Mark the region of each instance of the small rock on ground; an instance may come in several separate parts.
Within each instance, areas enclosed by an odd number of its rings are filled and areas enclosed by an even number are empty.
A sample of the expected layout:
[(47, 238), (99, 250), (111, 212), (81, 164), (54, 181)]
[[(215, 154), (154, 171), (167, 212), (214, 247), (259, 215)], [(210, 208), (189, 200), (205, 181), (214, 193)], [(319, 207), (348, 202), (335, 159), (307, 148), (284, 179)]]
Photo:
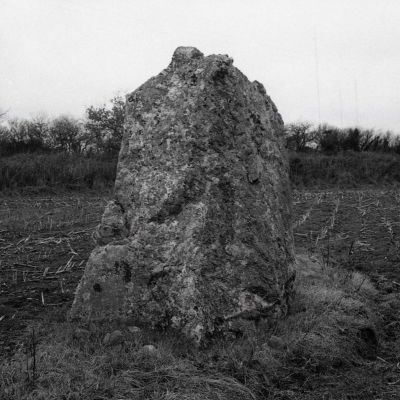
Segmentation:
[(135, 326), (129, 326), (128, 329), (129, 332), (134, 333), (140, 333), (141, 331), (141, 329), (139, 327)]
[(73, 338), (77, 339), (78, 340), (84, 340), (89, 338), (90, 334), (91, 333), (87, 330), (82, 328), (76, 328), (73, 334)]
[(286, 346), (284, 341), (280, 338), (274, 335), (273, 335), (269, 338), (268, 343), (268, 345), (272, 348), (278, 350), (283, 350)]
[(156, 351), (156, 347), (152, 345), (144, 345), (142, 348), (143, 351), (148, 353), (149, 354), (154, 354)]
[(124, 342), (124, 337), (121, 331), (120, 330), (116, 330), (111, 333), (107, 333), (104, 338), (103, 340), (103, 344), (105, 345), (112, 346), (120, 344)]

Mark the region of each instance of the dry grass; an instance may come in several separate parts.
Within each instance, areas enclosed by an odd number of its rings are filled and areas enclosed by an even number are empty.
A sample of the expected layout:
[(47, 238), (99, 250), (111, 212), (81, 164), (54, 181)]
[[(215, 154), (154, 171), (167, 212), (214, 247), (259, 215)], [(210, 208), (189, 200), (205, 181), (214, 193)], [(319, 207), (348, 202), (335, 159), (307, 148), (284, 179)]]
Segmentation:
[[(113, 186), (115, 178), (117, 160), (98, 157), (89, 157), (77, 154), (59, 153), (42, 154), (38, 153), (22, 153), (0, 158), (0, 190), (19, 191), (28, 188), (35, 191), (43, 191), (59, 188), (79, 189), (86, 188), (109, 188)], [(334, 155), (328, 155), (317, 153), (304, 153), (300, 152), (290, 154), (290, 176), (293, 185), (298, 188), (331, 187), (353, 188), (368, 185), (380, 186), (385, 185), (391, 186), (400, 184), (400, 157), (395, 154), (386, 154), (374, 152), (347, 152)]]
[[(360, 361), (360, 356), (373, 358), (376, 348), (373, 343), (366, 343), (360, 338), (364, 329), (374, 335), (376, 320), (368, 304), (377, 293), (370, 281), (359, 273), (346, 272), (334, 267), (324, 266), (322, 262), (317, 259), (302, 255), (297, 258), (298, 263), (297, 298), (294, 305), (296, 311), (278, 326), (277, 333), (288, 345), (288, 349), (293, 357), (306, 360), (307, 366), (316, 370), (321, 371), (334, 367), (349, 366)], [(374, 337), (370, 339), (374, 343)]]
[[(34, 383), (28, 377), (26, 357), (21, 351), (11, 363), (2, 365), (1, 378), (3, 386), (2, 399), (66, 399), (180, 399), (184, 398), (193, 399), (254, 399), (249, 389), (230, 377), (216, 373), (211, 375), (196, 367), (190, 359), (190, 351), (186, 357), (178, 356), (175, 346), (174, 339), (170, 337), (153, 337), (152, 333), (140, 334), (130, 334), (125, 330), (126, 341), (124, 345), (109, 347), (102, 344), (103, 329), (92, 327), (90, 339), (80, 341), (73, 338), (74, 327), (66, 323), (54, 329), (51, 343), (40, 345), (38, 349), (36, 378)], [(142, 347), (152, 341), (158, 346), (154, 352), (150, 352)]]
[[(172, 334), (163, 334), (151, 332), (130, 333), (124, 326), (120, 326), (126, 339), (122, 345), (107, 347), (101, 342), (105, 334), (116, 326), (90, 326), (90, 338), (79, 340), (74, 338), (75, 326), (68, 323), (53, 325), (43, 323), (35, 329), (40, 342), (36, 350), (36, 370), (34, 383), (32, 379), (32, 352), (26, 355), (22, 349), (9, 361), (3, 362), (0, 367), (0, 398), (5, 400), (18, 399), (157, 399), (218, 400), (251, 399), (320, 399), (324, 393), (334, 393), (335, 389), (323, 384), (328, 377), (337, 377), (338, 371), (348, 371), (355, 366), (362, 366), (376, 356), (375, 327), (375, 318), (368, 304), (377, 292), (367, 278), (358, 273), (348, 273), (325, 265), (318, 260), (301, 254), (298, 258), (297, 286), (293, 309), (287, 318), (272, 326), (262, 322), (238, 339), (229, 341), (217, 340), (204, 349), (196, 349)], [(152, 344), (157, 348), (154, 352), (145, 351), (143, 345)]]
[(76, 154), (60, 153), (41, 154), (35, 153), (22, 153), (6, 157), (0, 157), (0, 190), (5, 191), (11, 191), (29, 188), (34, 191), (46, 191), (56, 187), (59, 188), (76, 189), (91, 188), (111, 188), (115, 179), (116, 167), (116, 160), (109, 160)]
[(299, 188), (323, 188), (330, 187), (353, 188), (369, 185), (373, 185), (374, 187), (387, 185), (391, 187), (399, 184), (400, 180), (400, 158), (398, 154), (371, 152), (358, 152), (348, 151), (333, 155), (329, 155), (311, 152), (311, 153), (294, 152), (290, 154), (290, 177), (293, 185)]

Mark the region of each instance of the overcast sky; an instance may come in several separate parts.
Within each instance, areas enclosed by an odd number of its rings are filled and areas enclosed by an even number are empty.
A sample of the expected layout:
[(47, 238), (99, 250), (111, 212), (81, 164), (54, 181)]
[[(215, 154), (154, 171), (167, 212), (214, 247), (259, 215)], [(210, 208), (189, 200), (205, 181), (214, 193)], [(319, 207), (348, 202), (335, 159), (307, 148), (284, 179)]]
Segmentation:
[(342, 126), (356, 125), (400, 132), (400, 0), (392, 0), (129, 0), (0, 0), (0, 108), (8, 110), (10, 116), (29, 117), (41, 112), (53, 116), (64, 113), (82, 117), (86, 106), (101, 104), (118, 92), (123, 94), (134, 89), (167, 66), (175, 48), (181, 45), (195, 46), (207, 55), (212, 53), (229, 54), (234, 60), (234, 64), (251, 80), (258, 80), (263, 83), (287, 123), (298, 120), (322, 121)]

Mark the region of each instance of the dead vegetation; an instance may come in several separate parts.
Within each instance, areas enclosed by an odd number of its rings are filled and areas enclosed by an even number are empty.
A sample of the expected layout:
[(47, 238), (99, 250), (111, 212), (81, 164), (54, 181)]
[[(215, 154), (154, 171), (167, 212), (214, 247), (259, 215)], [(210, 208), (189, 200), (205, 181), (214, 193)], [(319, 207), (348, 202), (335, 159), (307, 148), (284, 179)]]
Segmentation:
[[(171, 333), (159, 333), (136, 329), (125, 325), (86, 326), (82, 330), (88, 335), (79, 335), (75, 325), (66, 322), (41, 324), (36, 327), (36, 337), (40, 339), (33, 357), (31, 335), (26, 338), (27, 345), (1, 366), (0, 373), (1, 394), (4, 399), (224, 399), (319, 399), (323, 396), (343, 396), (349, 394), (349, 386), (331, 388), (326, 382), (346, 373), (347, 380), (353, 379), (351, 392), (364, 399), (381, 389), (359, 380), (362, 371), (372, 367), (381, 368), (381, 364), (389, 364), (395, 369), (390, 361), (377, 361), (378, 342), (377, 335), (379, 322), (371, 307), (378, 293), (367, 277), (357, 273), (350, 273), (326, 266), (316, 258), (300, 255), (298, 259), (298, 275), (294, 307), (287, 318), (272, 326), (261, 323), (253, 329), (249, 329), (243, 336), (232, 341), (215, 340), (209, 347), (202, 349), (194, 348)], [(117, 328), (123, 332), (123, 342), (113, 345), (105, 344), (104, 336)], [(385, 399), (395, 398), (394, 390)]]

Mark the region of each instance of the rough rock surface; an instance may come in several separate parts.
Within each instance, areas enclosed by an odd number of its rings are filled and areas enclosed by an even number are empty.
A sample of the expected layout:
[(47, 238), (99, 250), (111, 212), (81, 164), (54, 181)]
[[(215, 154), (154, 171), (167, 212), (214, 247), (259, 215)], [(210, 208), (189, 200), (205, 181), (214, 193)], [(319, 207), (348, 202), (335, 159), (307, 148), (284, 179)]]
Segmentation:
[(290, 200), (287, 160), (283, 145), (283, 122), (275, 106), (259, 82), (251, 82), (232, 64), (233, 60), (225, 55), (204, 56), (198, 49), (179, 46), (167, 68), (127, 96), (125, 124), (115, 187), (115, 200), (107, 205), (97, 235), (98, 245), (91, 254), (83, 277), (78, 287), (70, 317), (89, 320), (126, 318), (136, 325), (177, 329), (199, 343), (210, 334), (232, 328), (239, 322), (279, 317), (286, 312), (292, 277), (293, 247), (290, 220)]

